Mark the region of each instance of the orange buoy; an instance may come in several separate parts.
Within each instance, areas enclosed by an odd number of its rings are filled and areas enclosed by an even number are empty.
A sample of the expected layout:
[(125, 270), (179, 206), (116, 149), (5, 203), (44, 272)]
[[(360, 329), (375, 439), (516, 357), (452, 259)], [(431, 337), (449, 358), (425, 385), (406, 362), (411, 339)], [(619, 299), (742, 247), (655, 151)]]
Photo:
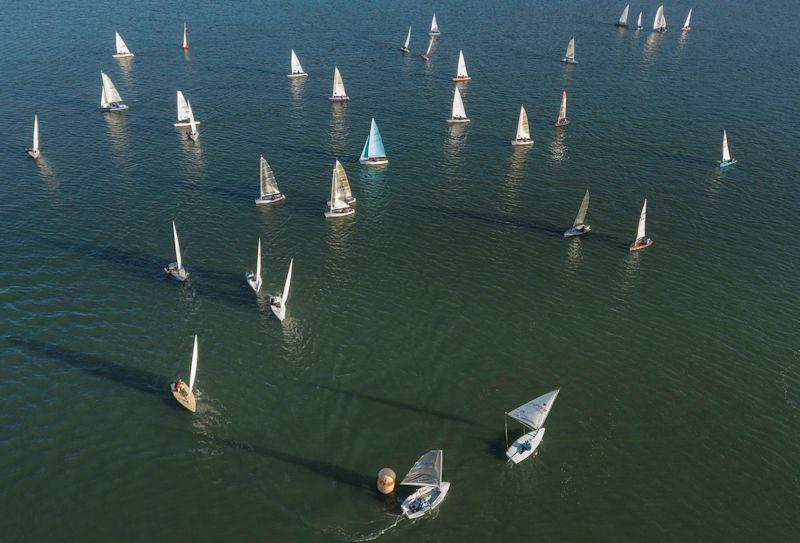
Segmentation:
[(377, 490), (383, 494), (389, 494), (393, 492), (395, 485), (396, 474), (391, 468), (384, 468), (379, 471), (377, 479)]

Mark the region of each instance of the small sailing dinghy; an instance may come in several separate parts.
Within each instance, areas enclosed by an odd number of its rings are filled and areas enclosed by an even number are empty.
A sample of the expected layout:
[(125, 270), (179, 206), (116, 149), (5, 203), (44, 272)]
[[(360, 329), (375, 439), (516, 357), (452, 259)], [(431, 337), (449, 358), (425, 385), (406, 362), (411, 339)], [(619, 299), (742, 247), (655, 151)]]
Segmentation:
[(425, 53), (422, 54), (422, 59), (426, 61), (427, 62), (430, 58), (430, 54), (435, 38), (431, 37), (429, 41), (429, 44)]
[(664, 14), (664, 8), (663, 4), (658, 7), (654, 21), (653, 30), (657, 31), (662, 33), (666, 31), (666, 22)]
[(337, 159), (333, 169), (331, 187), (331, 194), (324, 215), (327, 218), (337, 218), (352, 215), (356, 212), (351, 206), (357, 200), (352, 195), (348, 178), (344, 169), (340, 162)]
[(464, 82), (471, 80), (471, 78), (468, 74), (465, 64), (463, 53), (463, 51), (459, 51), (459, 56), (457, 68), (457, 73), (453, 80), (455, 83)]
[(333, 88), (331, 97), (329, 97), (329, 102), (344, 102), (349, 101), (349, 97), (347, 96), (342, 78), (337, 66), (335, 67), (333, 83)]
[(726, 168), (736, 163), (737, 161), (736, 159), (731, 157), (729, 149), (727, 135), (726, 130), (723, 130), (722, 151), (722, 159), (719, 163), (719, 168)]
[(253, 290), (256, 294), (259, 292), (262, 285), (261, 266), (261, 238), (259, 238), (258, 242), (256, 272), (247, 272), (244, 276), (246, 282)]
[(187, 23), (185, 20), (183, 27), (183, 36), (182, 40), (181, 45), (182, 50), (187, 51), (189, 50), (188, 37), (188, 30)]
[(183, 266), (182, 263), (181, 251), (177, 232), (175, 222), (172, 221), (174, 244), (176, 258), (176, 262), (170, 263), (167, 267), (163, 268), (165, 272), (173, 277), (177, 280), (182, 282), (187, 280), (189, 274)]
[(309, 75), (304, 72), (299, 60), (294, 50), (292, 48), (291, 53), (291, 73), (287, 77), (291, 79), (307, 77)]
[(190, 373), (189, 386), (179, 378), (171, 386), (171, 392), (180, 405), (184, 407), (192, 413), (196, 413), (196, 400), (193, 392), (193, 388), (196, 376), (198, 359), (198, 338), (195, 334)]
[(531, 136), (527, 114), (525, 108), (521, 104), (515, 140), (511, 141), (511, 145), (516, 146), (523, 146), (532, 145), (534, 142)]
[(269, 302), (270, 308), (274, 314), (279, 320), (283, 321), (285, 317), (291, 282), (293, 266), (293, 259), (291, 259), (284, 286), (281, 295), (270, 295)]
[(24, 152), (32, 159), (36, 159), (40, 157), (39, 139), (38, 114), (35, 114), (34, 119), (33, 133), (32, 148), (25, 148)]
[(384, 165), (388, 163), (381, 135), (377, 125), (373, 117), (371, 122), (370, 132), (363, 148), (360, 158), (360, 163), (373, 166)]
[(618, 21), (615, 25), (617, 27), (628, 28), (628, 22), (629, 4), (625, 6), (625, 7)]
[(647, 237), (645, 231), (647, 199), (645, 199), (640, 215), (638, 226), (636, 239), (629, 247), (629, 251), (635, 251), (645, 249), (653, 244), (653, 240)]
[(562, 90), (562, 98), (560, 107), (557, 119), (555, 123), (555, 127), (565, 126), (569, 124), (569, 120), (567, 118), (567, 95), (566, 90)]
[(577, 61), (575, 59), (575, 36), (573, 35), (568, 43), (565, 56), (562, 60), (563, 63), (570, 64), (577, 64)]
[(643, 11), (640, 11), (637, 21), (635, 30), (640, 32), (643, 28), (643, 21), (642, 23), (643, 17)]
[(188, 99), (186, 103), (188, 112), (189, 120), (190, 132), (187, 138), (195, 142), (199, 139), (199, 133), (197, 129), (197, 124), (194, 117), (190, 102), (189, 103)]
[(544, 423), (560, 390), (556, 389), (532, 400), (505, 414), (514, 419), (530, 430), (521, 436), (508, 448), (508, 435), (507, 418), (505, 427), (507, 450), (506, 455), (509, 461), (517, 464), (533, 454), (541, 442), (545, 432)]
[(421, 487), (405, 499), (401, 505), (402, 512), (409, 519), (415, 519), (431, 512), (443, 502), (450, 488), (450, 482), (442, 481), (443, 473), (443, 450), (431, 450), (420, 457), (400, 483), (401, 485)]
[(687, 32), (691, 30), (691, 25), (690, 27), (692, 12), (692, 8), (690, 8), (689, 13), (688, 11), (687, 17), (683, 26), (681, 30), (684, 32)]
[(432, 19), (429, 35), (433, 37), (438, 36), (441, 34), (440, 30), (437, 22), (435, 13), (434, 12)]
[(454, 92), (452, 107), (451, 118), (446, 121), (449, 123), (467, 123), (471, 120), (467, 117), (459, 88), (456, 85)]
[[(188, 102), (181, 90), (176, 91), (177, 113), (177, 120), (174, 124), (175, 127), (186, 127), (190, 126), (190, 119)], [(202, 122), (196, 119), (194, 124), (198, 125)]]
[(258, 205), (273, 204), (285, 200), (286, 196), (279, 191), (273, 171), (262, 155), (260, 157), (260, 197), (254, 201)]
[(402, 52), (406, 54), (410, 52), (409, 45), (410, 45), (411, 33), (411, 26), (409, 26), (408, 32), (405, 41), (403, 45), (400, 49)]
[(101, 111), (108, 112), (120, 111), (128, 109), (128, 106), (123, 103), (120, 95), (112, 81), (105, 73), (101, 72), (101, 77), (102, 83), (101, 92), (100, 107)]
[(586, 215), (588, 208), (590, 197), (589, 191), (587, 189), (572, 227), (568, 228), (564, 233), (564, 237), (571, 237), (578, 236), (589, 233), (591, 229), (590, 225), (585, 223)]
[(134, 55), (128, 48), (124, 41), (118, 32), (115, 32), (116, 52), (117, 53), (111, 56), (116, 59), (133, 57)]

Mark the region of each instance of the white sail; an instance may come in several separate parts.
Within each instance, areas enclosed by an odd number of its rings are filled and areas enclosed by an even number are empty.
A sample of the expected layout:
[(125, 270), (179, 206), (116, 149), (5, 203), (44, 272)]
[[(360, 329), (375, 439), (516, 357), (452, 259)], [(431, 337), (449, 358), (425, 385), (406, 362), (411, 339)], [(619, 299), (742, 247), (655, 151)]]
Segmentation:
[(566, 90), (562, 90), (562, 99), (560, 108), (558, 116), (557, 122), (560, 122), (566, 119), (567, 115), (567, 97)]
[(342, 164), (337, 160), (335, 165), (335, 169), (338, 183), (341, 188), (341, 192), (344, 196), (344, 198), (352, 198), (352, 193), (348, 178), (344, 168)]
[(38, 114), (35, 114), (34, 119), (33, 137), (32, 146), (32, 151), (39, 151), (39, 137), (38, 118)]
[(258, 241), (257, 259), (256, 274), (255, 272), (256, 279), (257, 291), (259, 289), (262, 283), (261, 268), (261, 262), (262, 258), (261, 253), (261, 237)]
[(637, 232), (636, 240), (642, 239), (646, 237), (645, 228), (646, 219), (647, 199), (645, 199), (640, 215)]
[(439, 29), (435, 14), (434, 12), (432, 19), (430, 31), (432, 33), (439, 33)]
[(335, 67), (332, 96), (335, 97), (346, 97), (346, 93), (342, 78), (338, 69), (338, 67)]
[(187, 23), (186, 21), (184, 22), (183, 31), (182, 46), (184, 49), (188, 49), (188, 36), (187, 27)]
[(660, 5), (657, 10), (656, 15), (654, 21), (653, 30), (662, 30), (666, 28), (666, 24), (664, 14), (664, 9), (663, 5)]
[(260, 191), (262, 197), (273, 194), (277, 194), (280, 192), (273, 172), (267, 161), (266, 161), (262, 155), (260, 158)]
[(575, 38), (573, 35), (568, 43), (566, 51), (565, 59), (569, 61), (575, 61)]
[(330, 205), (331, 210), (348, 208), (350, 204), (347, 204), (346, 199), (350, 192), (349, 182), (344, 169), (340, 162), (336, 159), (332, 174), (332, 179)]
[(590, 195), (588, 189), (586, 191), (577, 215), (574, 222), (573, 226), (577, 226), (585, 224), (586, 216), (590, 199)]
[(409, 26), (408, 32), (403, 47), (403, 49), (408, 49), (410, 44), (411, 34), (411, 26)]
[(692, 13), (692, 9), (691, 7), (688, 13), (683, 28), (687, 29), (690, 28), (690, 25)]
[(530, 140), (530, 132), (528, 119), (526, 111), (524, 107), (525, 106), (521, 106), (520, 111), (516, 136), (515, 140)]
[(299, 60), (293, 49), (291, 51), (291, 74), (305, 74)]
[(284, 308), (285, 308), (289, 295), (292, 276), (293, 264), (293, 259), (291, 259), (283, 291), (281, 295), (281, 301)]
[(458, 64), (456, 78), (469, 78), (469, 76), (465, 64), (464, 56), (463, 55), (463, 51), (460, 51), (459, 54)]
[(560, 389), (557, 389), (534, 399), (507, 413), (507, 415), (511, 417), (525, 425), (537, 430), (542, 428), (558, 394)]
[(729, 150), (727, 135), (726, 130), (723, 131), (722, 150), (722, 162), (731, 162), (731, 156)]
[(115, 32), (116, 50), (116, 55), (128, 55), (133, 56), (133, 55), (126, 45), (124, 41), (118, 32)]
[(643, 11), (640, 11), (637, 22), (637, 26), (638, 28), (642, 28), (642, 25)]
[(106, 106), (117, 103), (122, 102), (122, 99), (116, 88), (110, 78), (105, 73), (101, 72), (102, 85), (101, 102), (101, 106)]
[(179, 270), (182, 269), (182, 262), (180, 246), (177, 232), (175, 223), (176, 222), (172, 221), (174, 241), (174, 245), (175, 249), (177, 266)]
[(190, 132), (195, 138), (198, 134), (196, 123), (190, 103), (187, 99), (186, 104), (188, 111), (188, 116), (190, 128)]
[(451, 119), (463, 119), (467, 118), (464, 106), (459, 89), (455, 86), (454, 96), (452, 106), (452, 110)]
[(443, 463), (443, 450), (431, 450), (420, 457), (411, 469), (406, 475), (400, 484), (414, 486), (438, 486), (442, 483)]
[(186, 99), (183, 94), (179, 89), (177, 92), (177, 119), (179, 122), (188, 121), (189, 119), (189, 110)]
[(426, 51), (425, 55), (426, 57), (429, 56), (434, 42), (434, 38), (432, 36), (429, 41), (429, 44)]
[(626, 5), (619, 19), (618, 25), (627, 25), (627, 22), (629, 10), (629, 5), (630, 4)]
[(189, 387), (189, 392), (192, 392), (196, 376), (198, 359), (198, 338), (195, 334), (191, 366), (190, 374)]

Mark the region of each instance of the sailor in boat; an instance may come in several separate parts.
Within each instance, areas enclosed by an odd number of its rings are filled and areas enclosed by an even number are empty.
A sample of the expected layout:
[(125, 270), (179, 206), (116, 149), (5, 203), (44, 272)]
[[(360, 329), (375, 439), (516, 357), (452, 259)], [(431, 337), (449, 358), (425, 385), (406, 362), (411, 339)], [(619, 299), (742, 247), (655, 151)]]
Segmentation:
[(640, 246), (645, 246), (650, 244), (652, 240), (648, 237), (643, 237), (645, 238), (642, 238), (636, 242), (635, 246), (639, 247)]
[(427, 501), (422, 498), (416, 498), (409, 506), (409, 512), (414, 513), (424, 510), (429, 505)]
[(188, 390), (185, 384), (180, 377), (179, 377), (174, 384), (174, 391), (180, 393), (183, 398), (188, 397)]
[(272, 298), (270, 304), (271, 302), (271, 305), (279, 309), (281, 308), (281, 300), (277, 298)]

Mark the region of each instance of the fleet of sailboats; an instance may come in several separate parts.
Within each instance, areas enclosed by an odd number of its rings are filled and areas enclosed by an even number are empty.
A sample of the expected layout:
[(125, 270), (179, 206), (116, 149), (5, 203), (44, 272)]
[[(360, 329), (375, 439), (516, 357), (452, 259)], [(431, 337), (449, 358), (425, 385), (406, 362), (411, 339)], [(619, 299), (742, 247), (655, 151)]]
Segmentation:
[(564, 237), (571, 237), (578, 236), (589, 233), (591, 229), (590, 225), (585, 222), (589, 204), (590, 196), (588, 189), (587, 189), (576, 217), (573, 225), (564, 232)]
[(471, 120), (467, 117), (459, 88), (454, 86), (454, 92), (451, 115), (447, 122), (450, 123), (467, 123)]
[(349, 101), (349, 98), (346, 93), (345, 88), (340, 72), (337, 67), (335, 67), (334, 74), (332, 94), (328, 101), (333, 102), (342, 102)]
[(408, 519), (415, 519), (423, 516), (431, 512), (443, 502), (450, 488), (450, 483), (443, 480), (443, 450), (431, 450), (420, 457), (403, 479), (400, 484), (419, 488), (404, 500), (401, 505), (402, 512)]
[(618, 21), (615, 25), (617, 27), (628, 28), (628, 17), (629, 9), (630, 5), (628, 3), (625, 7)]
[(184, 21), (183, 28), (183, 34), (182, 38), (181, 45), (182, 50), (187, 51), (189, 50), (188, 37), (188, 26), (186, 21)]
[(38, 159), (40, 155), (39, 142), (39, 133), (38, 118), (38, 114), (34, 114), (34, 120), (32, 144), (31, 148), (25, 148), (24, 152), (31, 158)]
[(293, 260), (291, 258), (283, 290), (280, 295), (271, 295), (269, 299), (269, 306), (274, 315), (282, 322), (285, 318), (291, 283), (293, 267)]
[(370, 132), (365, 142), (360, 158), (360, 163), (375, 166), (388, 164), (388, 161), (380, 132), (373, 117), (371, 120)]
[(246, 282), (253, 290), (256, 294), (259, 292), (262, 285), (261, 264), (262, 259), (261, 250), (261, 238), (258, 239), (257, 259), (255, 272), (247, 272), (244, 277)]
[(681, 30), (684, 32), (687, 32), (691, 30), (691, 25), (692, 9), (691, 7), (688, 13), (684, 24)]
[(164, 270), (168, 274), (177, 280), (182, 282), (187, 280), (189, 275), (182, 263), (181, 249), (175, 223), (176, 222), (172, 221), (173, 237), (176, 261), (169, 264)]
[(456, 76), (452, 79), (456, 83), (469, 81), (471, 78), (468, 73), (466, 67), (464, 58), (463, 51), (459, 51), (459, 56)]
[(308, 74), (304, 71), (298, 58), (294, 50), (292, 48), (291, 53), (291, 73), (287, 77), (291, 79), (307, 77)]
[(736, 163), (738, 161), (731, 156), (729, 149), (728, 143), (727, 134), (726, 130), (723, 130), (722, 151), (722, 159), (719, 163), (719, 168), (726, 168)]
[(657, 10), (654, 20), (653, 29), (654, 30), (662, 33), (666, 31), (666, 22), (664, 14), (664, 6), (660, 5)]
[(405, 40), (403, 44), (400, 49), (403, 53), (409, 53), (410, 51), (409, 47), (410, 43), (411, 35), (411, 26), (409, 26), (408, 32)]
[(577, 61), (575, 59), (575, 36), (573, 35), (569, 41), (567, 47), (565, 56), (562, 60), (563, 63), (570, 64), (577, 64)]
[(196, 377), (198, 361), (198, 336), (195, 335), (190, 371), (190, 377), (188, 385), (179, 378), (171, 385), (171, 391), (174, 397), (178, 402), (182, 406), (194, 414), (196, 411), (196, 399), (193, 391)]
[(437, 22), (436, 15), (434, 12), (432, 19), (431, 25), (429, 33), (430, 36), (439, 36), (441, 33)]
[(559, 127), (568, 125), (569, 121), (567, 117), (567, 95), (566, 90), (562, 90), (562, 96), (561, 103), (555, 126)]
[(112, 81), (105, 73), (101, 72), (101, 87), (100, 110), (109, 112), (120, 111), (128, 109), (128, 106), (124, 104), (120, 95)]
[[(174, 124), (175, 127), (187, 127), (191, 126), (190, 118), (193, 118), (193, 113), (190, 108), (189, 104), (182, 91), (178, 90), (176, 93), (176, 98), (177, 120)], [(198, 125), (202, 122), (194, 118), (194, 124)]]
[(532, 400), (511, 411), (507, 412), (506, 416), (520, 422), (528, 431), (521, 436), (509, 446), (508, 441), (508, 432), (507, 417), (505, 420), (506, 450), (506, 456), (510, 462), (517, 464), (532, 455), (542, 441), (545, 431), (544, 424), (561, 389), (557, 389)]
[(651, 246), (653, 243), (652, 239), (646, 236), (645, 225), (646, 221), (647, 199), (645, 199), (640, 214), (637, 231), (636, 239), (629, 247), (629, 251), (636, 251), (644, 249)]
[(118, 59), (125, 58), (129, 58), (134, 56), (127, 46), (119, 33), (115, 31), (116, 54), (112, 55), (113, 57)]
[(273, 204), (285, 200), (286, 196), (279, 191), (275, 176), (267, 161), (266, 161), (262, 154), (259, 159), (260, 195), (254, 202), (258, 205), (264, 205)]
[(533, 144), (534, 142), (532, 138), (526, 111), (523, 105), (521, 105), (519, 115), (515, 139), (510, 143), (515, 146), (528, 146)]
[(355, 203), (356, 199), (352, 195), (349, 182), (344, 168), (340, 162), (336, 159), (332, 174), (330, 199), (327, 203), (326, 211), (323, 215), (327, 218), (339, 218), (352, 215), (356, 212), (351, 206)]

